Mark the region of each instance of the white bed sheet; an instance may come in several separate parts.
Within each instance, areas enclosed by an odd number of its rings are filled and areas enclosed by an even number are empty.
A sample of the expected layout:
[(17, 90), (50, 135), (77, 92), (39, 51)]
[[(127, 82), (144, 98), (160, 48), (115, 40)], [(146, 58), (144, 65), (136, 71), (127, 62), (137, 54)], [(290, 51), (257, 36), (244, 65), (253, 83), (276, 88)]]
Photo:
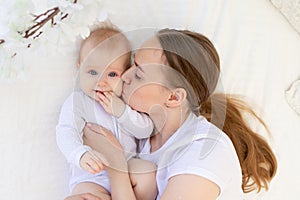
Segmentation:
[[(298, 199), (299, 194), (300, 180), (299, 174), (300, 164), (298, 153), (300, 149), (300, 119), (288, 105), (284, 97), (285, 91), (293, 81), (300, 77), (300, 37), (280, 13), (266, 0), (198, 0), (175, 1), (167, 0), (159, 2), (134, 0), (126, 1), (119, 0), (108, 3), (107, 8), (114, 10), (115, 14), (110, 16), (111, 20), (125, 31), (143, 27), (170, 28), (185, 28), (201, 32), (213, 40), (220, 54), (222, 66), (222, 84), (226, 92), (248, 96), (252, 103), (256, 105), (257, 111), (265, 120), (271, 131), (273, 137), (270, 141), (278, 158), (279, 170), (271, 185), (270, 191), (259, 195), (251, 194), (247, 199), (276, 200), (287, 199), (291, 200)], [(55, 140), (55, 126), (58, 118), (60, 107), (63, 101), (73, 89), (75, 74), (76, 55), (65, 56), (54, 53), (44, 58), (37, 55), (27, 55), (25, 62), (31, 62), (30, 78), (26, 81), (0, 85), (0, 153), (0, 198), (8, 200), (37, 200), (44, 199), (58, 200), (63, 199), (67, 192), (68, 170), (67, 163), (57, 148)], [(69, 44), (75, 50), (79, 47), (74, 44)]]

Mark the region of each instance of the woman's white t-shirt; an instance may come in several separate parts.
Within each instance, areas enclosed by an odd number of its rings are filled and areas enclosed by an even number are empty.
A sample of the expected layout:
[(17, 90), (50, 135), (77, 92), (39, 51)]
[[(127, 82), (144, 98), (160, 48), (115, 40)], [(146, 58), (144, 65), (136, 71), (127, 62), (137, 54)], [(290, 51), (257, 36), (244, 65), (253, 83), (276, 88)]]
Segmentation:
[(154, 152), (150, 153), (150, 141), (149, 139), (141, 141), (139, 157), (143, 159), (148, 160), (157, 164), (157, 173), (156, 177), (158, 189), (158, 194), (157, 199), (159, 200), (166, 188), (169, 179), (175, 175), (184, 174), (194, 174), (208, 179), (218, 185), (220, 189), (220, 194), (217, 200), (237, 200), (242, 199), (242, 174), (241, 169), (237, 155), (233, 145), (231, 141), (227, 135), (215, 126), (209, 122), (202, 116), (198, 117), (191, 113), (183, 124), (168, 140), (161, 148)]

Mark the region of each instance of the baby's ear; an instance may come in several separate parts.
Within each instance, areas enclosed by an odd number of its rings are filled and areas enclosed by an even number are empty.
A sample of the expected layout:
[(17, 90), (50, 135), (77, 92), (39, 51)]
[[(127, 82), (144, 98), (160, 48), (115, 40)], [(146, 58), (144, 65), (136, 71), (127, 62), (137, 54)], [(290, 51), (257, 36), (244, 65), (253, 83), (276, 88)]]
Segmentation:
[(80, 65), (80, 61), (78, 61), (77, 63), (77, 67), (79, 70)]
[(181, 105), (182, 103), (186, 98), (187, 94), (185, 90), (186, 89), (181, 88), (177, 88), (173, 90), (172, 89), (166, 103), (166, 106), (169, 107), (176, 107)]

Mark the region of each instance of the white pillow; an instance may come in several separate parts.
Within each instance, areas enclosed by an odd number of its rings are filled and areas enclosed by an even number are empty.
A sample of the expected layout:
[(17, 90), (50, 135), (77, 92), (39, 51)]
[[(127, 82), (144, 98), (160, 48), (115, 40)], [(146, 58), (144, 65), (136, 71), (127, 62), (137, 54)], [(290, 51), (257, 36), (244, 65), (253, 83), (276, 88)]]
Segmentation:
[(270, 0), (273, 4), (286, 18), (289, 22), (295, 29), (299, 34), (300, 32), (300, 1), (298, 0)]

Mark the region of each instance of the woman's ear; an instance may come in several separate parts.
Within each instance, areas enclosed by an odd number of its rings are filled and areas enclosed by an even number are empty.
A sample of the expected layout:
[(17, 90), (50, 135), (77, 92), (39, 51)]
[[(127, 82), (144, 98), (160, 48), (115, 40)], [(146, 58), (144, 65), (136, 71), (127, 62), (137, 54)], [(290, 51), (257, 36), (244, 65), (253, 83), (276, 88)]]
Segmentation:
[(181, 88), (177, 88), (173, 90), (171, 90), (171, 92), (167, 100), (166, 105), (168, 107), (176, 107), (181, 105), (182, 103), (186, 98), (187, 94), (185, 89)]
[(161, 59), (163, 64), (169, 66), (167, 58), (162, 50), (161, 51)]

